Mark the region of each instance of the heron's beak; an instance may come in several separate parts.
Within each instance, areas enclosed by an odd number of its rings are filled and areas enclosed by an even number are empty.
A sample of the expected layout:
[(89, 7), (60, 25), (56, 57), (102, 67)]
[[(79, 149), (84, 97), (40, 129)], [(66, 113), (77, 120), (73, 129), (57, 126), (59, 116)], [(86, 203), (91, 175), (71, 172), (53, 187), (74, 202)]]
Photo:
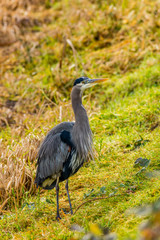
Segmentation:
[(95, 85), (98, 83), (104, 82), (110, 79), (106, 78), (99, 78), (97, 79), (88, 79), (86, 80), (84, 85), (82, 87), (82, 91)]
[(92, 83), (99, 83), (104, 82), (110, 80), (107, 78), (100, 78), (96, 79), (90, 79), (89, 82)]

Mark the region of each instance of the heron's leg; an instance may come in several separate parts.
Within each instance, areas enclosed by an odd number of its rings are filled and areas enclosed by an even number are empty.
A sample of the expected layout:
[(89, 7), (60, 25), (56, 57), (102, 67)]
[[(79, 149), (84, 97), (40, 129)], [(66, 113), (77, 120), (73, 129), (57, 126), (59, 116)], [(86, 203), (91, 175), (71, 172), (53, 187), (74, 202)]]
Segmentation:
[(67, 192), (69, 202), (71, 213), (72, 215), (73, 213), (73, 212), (70, 198), (68, 188), (68, 179), (67, 179), (65, 187)]
[(59, 177), (57, 178), (56, 187), (56, 195), (57, 209), (57, 214), (56, 218), (57, 220), (61, 219), (59, 212)]

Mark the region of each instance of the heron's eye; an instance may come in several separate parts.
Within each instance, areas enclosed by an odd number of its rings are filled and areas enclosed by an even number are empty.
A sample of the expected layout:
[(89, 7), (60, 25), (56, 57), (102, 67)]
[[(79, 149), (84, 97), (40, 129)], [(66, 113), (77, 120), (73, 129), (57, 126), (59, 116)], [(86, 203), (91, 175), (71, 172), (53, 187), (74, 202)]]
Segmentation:
[(84, 80), (84, 84), (88, 84), (89, 83), (89, 79), (85, 79), (87, 80)]

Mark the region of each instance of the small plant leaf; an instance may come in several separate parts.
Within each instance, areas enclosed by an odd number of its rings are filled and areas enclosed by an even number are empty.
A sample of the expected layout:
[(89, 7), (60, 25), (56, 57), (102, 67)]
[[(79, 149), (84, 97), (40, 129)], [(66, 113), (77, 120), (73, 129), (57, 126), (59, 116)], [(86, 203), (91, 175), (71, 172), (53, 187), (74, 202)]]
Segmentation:
[(135, 141), (134, 144), (134, 149), (141, 147), (139, 146), (143, 146), (148, 142), (150, 141), (148, 139), (144, 140), (141, 136), (141, 139)]
[(150, 163), (150, 160), (143, 158), (145, 159), (141, 158), (139, 158), (135, 161), (134, 166), (134, 167), (141, 166), (146, 168), (146, 166), (147, 168)]
[(104, 186), (100, 188), (100, 192), (101, 194), (105, 194), (106, 192), (106, 187)]
[(114, 196), (117, 192), (119, 190), (115, 190), (115, 191), (109, 194), (109, 198), (110, 197)]
[(84, 199), (90, 196), (91, 194), (93, 197), (93, 194), (92, 194), (94, 190), (93, 188), (92, 190), (86, 193), (84, 193), (84, 197), (83, 195)]
[(115, 192), (113, 192), (109, 194), (109, 198), (110, 197), (115, 195)]
[(125, 188), (126, 187), (125, 184), (122, 183), (118, 186), (121, 188)]
[(31, 210), (35, 209), (35, 203), (24, 203), (22, 206), (22, 210), (27, 210), (25, 209), (29, 210), (27, 209)]

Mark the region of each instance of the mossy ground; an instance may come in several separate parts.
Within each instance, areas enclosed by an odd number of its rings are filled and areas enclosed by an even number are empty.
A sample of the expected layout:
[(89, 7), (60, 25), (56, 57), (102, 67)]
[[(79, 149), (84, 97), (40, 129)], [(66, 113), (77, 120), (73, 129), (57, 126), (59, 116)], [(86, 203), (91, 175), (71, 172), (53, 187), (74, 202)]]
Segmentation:
[[(0, 134), (2, 147), (1, 162), (3, 167), (1, 182), (3, 191), (0, 196), (3, 208), (0, 222), (1, 230), (1, 237), (7, 239), (80, 239), (85, 233), (76, 233), (70, 230), (71, 224), (78, 224), (88, 231), (91, 223), (97, 223), (104, 227), (109, 227), (110, 231), (116, 232), (118, 239), (137, 239), (139, 225), (146, 217), (136, 217), (130, 209), (158, 200), (160, 192), (160, 162), (159, 158), (160, 146), (160, 58), (158, 53), (160, 32), (159, 27), (159, 13), (156, 9), (158, 1), (144, 5), (138, 1), (132, 1), (131, 5), (126, 1), (110, 1), (108, 5), (102, 1), (88, 1), (76, 2), (72, 1), (72, 10), (68, 1), (47, 1), (34, 17), (41, 20), (43, 15), (52, 16), (48, 23), (43, 23), (38, 26), (31, 26), (25, 30), (25, 35), (18, 44), (22, 44), (20, 49), (11, 54), (9, 59), (3, 63), (1, 70), (1, 114), (1, 130)], [(69, 181), (70, 194), (74, 210), (84, 201), (97, 197), (107, 197), (111, 194), (111, 198), (93, 201), (85, 204), (74, 215), (64, 214), (63, 209), (70, 210), (63, 182), (60, 186), (60, 205), (62, 218), (58, 223), (55, 219), (56, 208), (55, 190), (38, 192), (34, 186), (36, 154), (40, 141), (51, 128), (62, 121), (72, 121), (74, 118), (70, 102), (70, 92), (74, 79), (84, 74), (90, 77), (110, 77), (108, 83), (85, 91), (83, 102), (87, 110), (94, 138), (95, 160), (87, 163)], [(150, 165), (141, 172), (142, 167), (134, 168), (134, 162), (141, 157), (151, 160)], [(28, 42), (28, 35), (33, 41)]]

